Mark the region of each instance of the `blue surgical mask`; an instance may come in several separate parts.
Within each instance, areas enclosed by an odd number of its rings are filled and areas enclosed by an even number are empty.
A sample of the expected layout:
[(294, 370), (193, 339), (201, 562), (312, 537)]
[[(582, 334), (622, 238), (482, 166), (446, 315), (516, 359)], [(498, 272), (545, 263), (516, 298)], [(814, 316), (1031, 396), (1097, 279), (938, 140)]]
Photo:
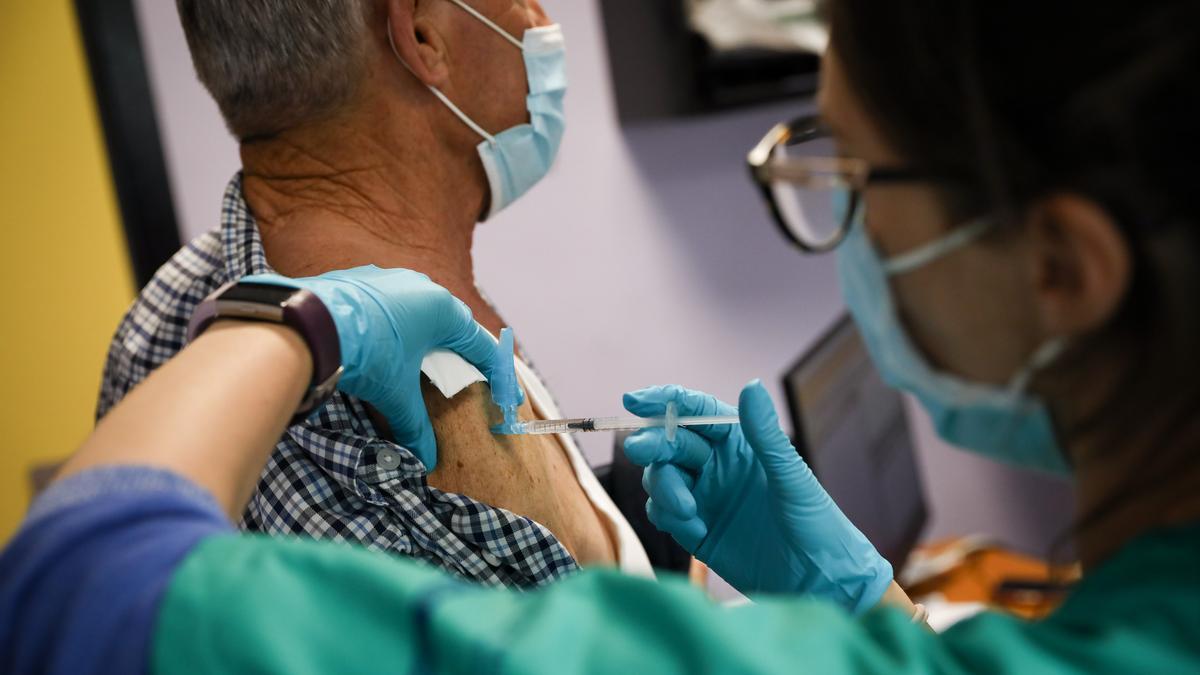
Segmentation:
[(564, 103), (567, 86), (565, 55), (565, 39), (561, 26), (557, 25), (527, 29), (521, 41), (514, 37), (494, 22), (460, 0), (451, 0), (523, 52), (528, 84), (527, 108), (531, 122), (516, 126), (493, 136), (467, 115), (440, 90), (431, 86), (430, 90), (465, 124), (484, 139), (477, 147), (490, 188), (490, 209), (485, 219), (493, 216), (518, 199), (548, 174), (558, 153), (565, 129)]
[[(1040, 347), (1006, 387), (969, 382), (950, 374), (936, 371), (912, 344), (902, 324), (891, 293), (888, 277), (913, 271), (974, 241), (990, 229), (991, 221), (979, 220), (962, 226), (944, 238), (897, 257), (882, 261), (870, 240), (859, 207), (847, 236), (837, 250), (839, 274), (845, 301), (861, 333), (868, 350), (882, 377), (892, 386), (913, 394), (927, 411), (938, 434), (949, 443), (999, 461), (1058, 474), (1070, 474), (1070, 468), (1058, 440), (1046, 405), (1026, 392), (1033, 375), (1053, 362), (1065, 348), (1065, 340), (1053, 340)], [(838, 201), (843, 213), (849, 202), (844, 193)]]

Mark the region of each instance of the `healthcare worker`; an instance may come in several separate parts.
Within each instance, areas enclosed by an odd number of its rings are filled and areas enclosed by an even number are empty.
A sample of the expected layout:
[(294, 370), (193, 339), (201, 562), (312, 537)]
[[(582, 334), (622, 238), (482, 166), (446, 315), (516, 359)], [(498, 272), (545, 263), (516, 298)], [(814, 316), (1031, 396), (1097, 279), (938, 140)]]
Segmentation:
[[(846, 300), (883, 375), (917, 397), (946, 439), (999, 460), (1073, 476), (1081, 498), (1077, 543), (1085, 575), (1060, 610), (1036, 624), (987, 612), (936, 636), (923, 626), (892, 582), (892, 570), (838, 510), (788, 444), (762, 386), (751, 383), (737, 401), (741, 427), (681, 432), (673, 443), (654, 430), (630, 438), (626, 453), (646, 466), (652, 520), (755, 600), (750, 606), (722, 609), (680, 580), (653, 582), (592, 569), (536, 593), (478, 588), (417, 564), (338, 544), (236, 535), (228, 518), (240, 513), (273, 444), (293, 413), (309, 411), (344, 367), (338, 386), (379, 406), (402, 435), (420, 428), (425, 415), (415, 383), (421, 354), (446, 345), (490, 373), (492, 346), (459, 303), (419, 274), (363, 268), (304, 280), (250, 279), (234, 295), (285, 305), (276, 325), (219, 320), (109, 415), (35, 506), (0, 560), (0, 667), (1, 671), (453, 672), (1108, 673), (1200, 671), (1200, 315), (1200, 200), (1190, 163), (1200, 145), (1200, 6), (1191, 0), (1120, 3), (951, 0), (905, 3), (832, 0), (832, 44), (823, 69), (821, 122), (806, 118), (771, 133), (751, 159), (789, 235), (805, 249), (836, 252)], [(656, 387), (627, 395), (626, 406), (637, 414), (658, 414), (673, 400), (684, 415), (732, 410), (710, 396), (676, 387)], [(808, 151), (831, 126), (838, 153), (822, 158)], [(825, 199), (837, 215), (825, 225), (800, 214)]]

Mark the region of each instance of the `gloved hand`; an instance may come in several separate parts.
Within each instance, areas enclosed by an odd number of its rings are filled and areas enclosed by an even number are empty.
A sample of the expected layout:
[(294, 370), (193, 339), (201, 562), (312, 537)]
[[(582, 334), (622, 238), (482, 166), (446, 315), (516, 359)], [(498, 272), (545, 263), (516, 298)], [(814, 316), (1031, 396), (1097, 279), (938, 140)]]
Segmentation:
[(420, 387), (420, 367), (426, 354), (441, 347), (455, 351), (489, 377), (496, 352), (496, 343), (474, 319), (468, 307), (424, 274), (402, 269), (385, 270), (371, 265), (309, 278), (292, 279), (276, 275), (254, 275), (243, 280), (307, 289), (321, 299), (336, 322), (344, 370), (338, 389), (374, 405), (386, 418), (396, 442), (412, 450), (430, 472), (437, 466), (437, 445)]
[(894, 577), (891, 566), (841, 512), (804, 463), (780, 427), (770, 396), (757, 380), (744, 387), (736, 410), (709, 395), (675, 386), (654, 387), (624, 395), (625, 408), (638, 416), (662, 416), (668, 402), (675, 401), (679, 416), (739, 414), (742, 425), (679, 428), (674, 442), (668, 442), (663, 429), (644, 429), (626, 439), (625, 452), (631, 461), (646, 468), (642, 482), (650, 496), (646, 508), (652, 524), (673, 536), (677, 542), (742, 592), (799, 593), (823, 597), (859, 614), (877, 604)]

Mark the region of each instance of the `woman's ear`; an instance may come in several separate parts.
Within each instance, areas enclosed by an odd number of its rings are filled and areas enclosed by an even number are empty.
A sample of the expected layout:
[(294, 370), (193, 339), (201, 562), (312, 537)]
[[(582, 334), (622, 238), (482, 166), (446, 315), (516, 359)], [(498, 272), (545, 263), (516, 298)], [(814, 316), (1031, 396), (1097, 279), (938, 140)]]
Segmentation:
[(1029, 228), (1033, 264), (1032, 275), (1037, 307), (1044, 330), (1048, 336), (1075, 336), (1094, 330), (1109, 321), (1119, 308), (1131, 283), (1132, 263), (1129, 247), (1115, 220), (1098, 203), (1077, 194), (1063, 193), (1042, 200), (1033, 210)]
[(387, 0), (388, 28), (391, 45), (397, 56), (422, 83), (429, 86), (444, 88), (450, 77), (445, 54), (445, 44), (427, 12), (423, 12), (423, 5), (430, 4), (425, 0)]

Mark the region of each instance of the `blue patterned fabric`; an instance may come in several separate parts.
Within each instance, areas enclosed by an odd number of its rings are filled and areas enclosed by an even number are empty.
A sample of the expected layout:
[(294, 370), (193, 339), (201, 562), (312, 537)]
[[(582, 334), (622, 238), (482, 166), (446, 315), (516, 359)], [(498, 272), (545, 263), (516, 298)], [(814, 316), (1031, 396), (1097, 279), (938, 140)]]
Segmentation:
[[(316, 416), (287, 430), (268, 462), (241, 524), (245, 530), (296, 534), (346, 541), (427, 561), (463, 577), (486, 584), (528, 587), (545, 584), (577, 569), (575, 561), (551, 532), (533, 520), (428, 486), (424, 467), (409, 450), (380, 437), (363, 403), (339, 392)], [(251, 274), (271, 273), (257, 226), (244, 198), (240, 174), (231, 181), (224, 196), (221, 227), (190, 242), (161, 269), (141, 293), (119, 327), (110, 348), (97, 411), (97, 419), (112, 409), (130, 390), (184, 347), (187, 324), (196, 305), (224, 283)], [(382, 452), (390, 460), (382, 464), (377, 460)]]

